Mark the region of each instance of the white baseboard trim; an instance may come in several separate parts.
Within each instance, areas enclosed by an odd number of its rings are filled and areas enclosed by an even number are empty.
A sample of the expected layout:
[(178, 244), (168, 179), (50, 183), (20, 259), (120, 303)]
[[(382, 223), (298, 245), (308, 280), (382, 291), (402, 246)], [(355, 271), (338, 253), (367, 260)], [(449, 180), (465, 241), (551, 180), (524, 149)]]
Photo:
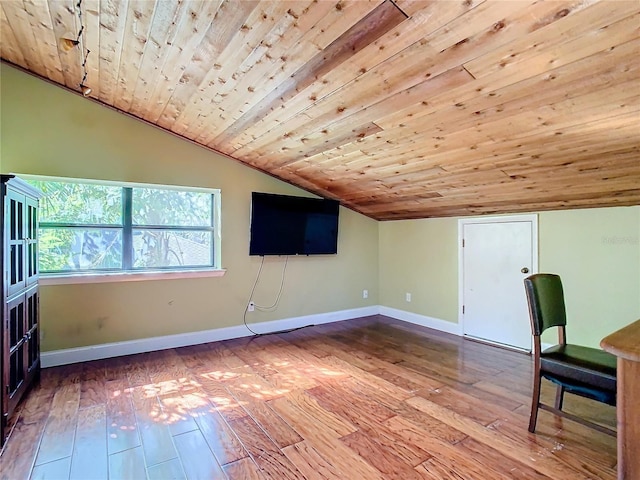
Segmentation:
[(462, 335), (462, 327), (460, 324), (447, 321), (436, 318), (414, 313), (388, 307), (380, 306), (379, 309), (379, 314), (391, 317), (400, 320), (444, 332), (460, 336)]
[[(243, 337), (253, 335), (243, 325), (208, 330), (127, 341), (103, 344), (45, 352), (41, 353), (41, 366), (45, 368), (101, 359), (160, 350)], [(366, 307), (290, 318), (272, 321), (249, 324), (251, 329), (259, 333), (267, 333), (312, 325), (325, 324), (355, 318), (379, 314), (380, 306)]]

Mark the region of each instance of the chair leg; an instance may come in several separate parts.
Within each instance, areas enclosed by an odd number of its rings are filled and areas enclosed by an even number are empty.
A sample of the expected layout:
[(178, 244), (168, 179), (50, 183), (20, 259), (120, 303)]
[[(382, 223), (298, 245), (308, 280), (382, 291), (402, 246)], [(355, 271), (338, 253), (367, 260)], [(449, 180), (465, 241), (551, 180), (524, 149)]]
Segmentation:
[(532, 401), (530, 419), (528, 430), (529, 432), (534, 433), (536, 428), (537, 418), (540, 400), (541, 377), (537, 375), (534, 375)]
[(562, 410), (565, 388), (562, 386), (558, 385), (556, 391), (555, 408), (558, 410)]

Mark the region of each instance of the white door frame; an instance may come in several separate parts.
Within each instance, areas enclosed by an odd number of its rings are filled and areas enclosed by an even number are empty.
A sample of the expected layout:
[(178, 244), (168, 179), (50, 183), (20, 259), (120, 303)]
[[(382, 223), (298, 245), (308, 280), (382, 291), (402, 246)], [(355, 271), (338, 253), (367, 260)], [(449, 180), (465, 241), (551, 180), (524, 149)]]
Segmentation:
[(538, 273), (538, 214), (524, 214), (522, 215), (512, 215), (485, 217), (476, 217), (462, 218), (458, 220), (458, 322), (460, 326), (461, 335), (464, 336), (464, 317), (463, 313), (464, 297), (464, 255), (463, 244), (464, 226), (469, 224), (530, 222), (532, 227), (531, 233), (532, 237), (531, 241), (532, 249), (532, 262), (530, 274)]

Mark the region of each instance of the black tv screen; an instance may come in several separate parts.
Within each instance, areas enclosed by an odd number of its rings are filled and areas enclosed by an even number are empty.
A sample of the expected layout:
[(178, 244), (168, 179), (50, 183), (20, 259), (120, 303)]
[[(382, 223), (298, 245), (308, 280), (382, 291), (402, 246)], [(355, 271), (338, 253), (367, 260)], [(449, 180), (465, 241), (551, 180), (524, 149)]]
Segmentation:
[(252, 192), (250, 246), (250, 255), (302, 255), (337, 254), (339, 201), (255, 192)]

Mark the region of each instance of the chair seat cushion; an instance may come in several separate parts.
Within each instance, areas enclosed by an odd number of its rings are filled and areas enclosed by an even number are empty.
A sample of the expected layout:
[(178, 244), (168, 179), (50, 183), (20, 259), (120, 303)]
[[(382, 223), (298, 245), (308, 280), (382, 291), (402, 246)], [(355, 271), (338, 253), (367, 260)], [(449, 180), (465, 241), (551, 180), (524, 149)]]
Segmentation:
[(557, 345), (548, 349), (541, 353), (541, 374), (551, 380), (554, 376), (559, 382), (584, 388), (609, 391), (615, 394), (617, 386), (616, 377), (616, 366), (617, 360), (615, 356), (599, 349), (569, 344), (570, 345)]
[(616, 392), (589, 387), (570, 380), (566, 380), (556, 376), (547, 374), (542, 374), (543, 377), (560, 386), (564, 387), (565, 391), (585, 397), (614, 406), (616, 406)]

